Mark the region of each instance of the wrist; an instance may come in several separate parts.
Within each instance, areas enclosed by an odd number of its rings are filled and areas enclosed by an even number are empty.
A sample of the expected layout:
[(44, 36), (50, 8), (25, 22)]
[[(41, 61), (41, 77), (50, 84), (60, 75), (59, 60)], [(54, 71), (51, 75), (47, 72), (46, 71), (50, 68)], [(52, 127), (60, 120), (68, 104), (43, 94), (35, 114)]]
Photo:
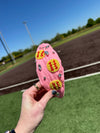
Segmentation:
[(5, 133), (16, 133), (14, 129), (10, 131), (6, 131)]
[(34, 129), (33, 131), (29, 131), (26, 129), (22, 127), (22, 125), (19, 126), (18, 124), (15, 129), (15, 133), (34, 133)]

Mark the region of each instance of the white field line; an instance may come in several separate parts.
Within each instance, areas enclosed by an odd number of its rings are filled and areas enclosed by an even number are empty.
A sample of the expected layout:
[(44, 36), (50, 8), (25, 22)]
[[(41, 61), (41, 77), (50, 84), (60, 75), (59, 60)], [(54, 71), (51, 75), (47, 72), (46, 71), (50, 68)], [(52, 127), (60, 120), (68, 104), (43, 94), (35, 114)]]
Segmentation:
[[(36, 81), (40, 80), (37, 78), (38, 79), (34, 79), (27, 81), (19, 83), (9, 86), (2, 88), (0, 88), (0, 90), (4, 90), (15, 87), (25, 84), (35, 81)], [(76, 70), (84, 68), (95, 65), (100, 64), (100, 61), (86, 65), (75, 68), (69, 69), (64, 71), (64, 73)], [(77, 79), (81, 77), (83, 77), (91, 74), (87, 74), (88, 75), (81, 76), (74, 78), (67, 79), (67, 81), (69, 81)], [(96, 75), (94, 74), (99, 74), (99, 72), (95, 73), (92, 74)], [(91, 76), (92, 76), (93, 75), (91, 75)]]
[(66, 70), (63, 72), (68, 72), (80, 69), (88, 67), (95, 65), (100, 64), (100, 61), (96, 62), (89, 64), (78, 67)]
[(70, 78), (65, 80), (65, 82), (75, 80), (83, 78), (89, 77), (93, 76), (98, 75), (100, 74), (100, 72), (95, 72), (97, 73), (86, 74), (88, 75), (81, 76), (74, 78)]
[(0, 88), (0, 90), (4, 90), (15, 87), (25, 84), (35, 81), (36, 81), (40, 80), (38, 79), (39, 78), (35, 79), (23, 82), (9, 86), (2, 88)]
[[(93, 76), (98, 75), (100, 74), (100, 72), (96, 72), (96, 73), (89, 74), (82, 76), (81, 76), (74, 78), (65, 79), (64, 82), (72, 81), (75, 80), (84, 78)], [(22, 90), (20, 91), (23, 92), (26, 90), (26, 89)]]

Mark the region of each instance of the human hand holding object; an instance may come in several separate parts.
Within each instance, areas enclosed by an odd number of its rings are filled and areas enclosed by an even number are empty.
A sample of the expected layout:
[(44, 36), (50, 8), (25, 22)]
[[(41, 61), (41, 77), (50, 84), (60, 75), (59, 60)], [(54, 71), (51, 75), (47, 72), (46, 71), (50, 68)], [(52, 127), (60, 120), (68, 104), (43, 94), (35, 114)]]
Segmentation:
[[(36, 97), (39, 90), (34, 86), (32, 86), (23, 93), (22, 100), (21, 112), (19, 120), (17, 125), (15, 129), (15, 132), (18, 133), (33, 133), (36, 128), (39, 124), (43, 118), (44, 114), (44, 110), (46, 106), (46, 105), (51, 98), (52, 98), (54, 93), (56, 94), (56, 91), (52, 90), (54, 91), (51, 90), (45, 93), (41, 99), (37, 101), (35, 98)], [(37, 88), (42, 88), (41, 84), (40, 83), (39, 81), (36, 85), (37, 86), (39, 87)]]
[[(33, 133), (37, 126), (38, 126), (42, 119), (44, 114), (44, 110), (48, 101), (53, 97), (53, 94), (58, 97), (61, 98), (64, 96), (65, 85), (64, 84), (64, 69), (62, 65), (61, 61), (58, 55), (54, 49), (48, 44), (44, 44), (44, 43), (40, 45), (39, 46), (37, 49), (35, 57), (36, 57), (36, 68), (37, 74), (39, 78), (40, 82), (37, 83), (36, 86), (33, 86), (27, 90), (23, 93), (22, 104), (21, 113), (19, 121), (15, 129), (16, 133)], [(44, 87), (46, 92), (44, 96), (42, 98), (41, 95), (42, 93), (43, 95), (42, 86)], [(38, 88), (40, 89), (40, 94), (38, 89)], [(37, 93), (39, 94), (37, 97)], [(59, 95), (56, 95), (57, 94)]]

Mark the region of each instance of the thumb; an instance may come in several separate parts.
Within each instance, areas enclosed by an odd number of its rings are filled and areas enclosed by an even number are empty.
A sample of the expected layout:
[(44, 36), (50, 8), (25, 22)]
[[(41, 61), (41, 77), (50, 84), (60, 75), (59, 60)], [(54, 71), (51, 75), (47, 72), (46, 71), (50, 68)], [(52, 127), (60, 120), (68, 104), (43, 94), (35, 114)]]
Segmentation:
[(52, 90), (49, 91), (43, 96), (39, 102), (41, 104), (43, 108), (43, 110), (46, 106), (48, 102), (53, 96)]

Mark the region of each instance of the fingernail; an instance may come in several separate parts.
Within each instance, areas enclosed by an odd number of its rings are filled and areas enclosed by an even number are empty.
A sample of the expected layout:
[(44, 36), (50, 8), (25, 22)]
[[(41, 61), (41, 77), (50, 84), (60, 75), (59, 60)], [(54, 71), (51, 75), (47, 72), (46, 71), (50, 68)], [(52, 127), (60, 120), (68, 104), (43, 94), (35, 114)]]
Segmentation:
[(52, 94), (55, 95), (57, 94), (57, 91), (56, 90), (52, 90)]

